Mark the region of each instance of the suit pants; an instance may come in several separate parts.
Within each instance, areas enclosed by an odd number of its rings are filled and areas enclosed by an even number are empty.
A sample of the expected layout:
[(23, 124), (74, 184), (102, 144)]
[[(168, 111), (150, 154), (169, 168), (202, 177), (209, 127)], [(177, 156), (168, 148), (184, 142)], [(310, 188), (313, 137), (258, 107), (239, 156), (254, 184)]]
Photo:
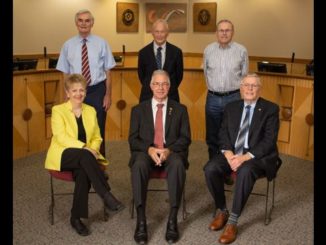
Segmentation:
[(75, 183), (73, 199), (73, 203), (71, 211), (71, 216), (75, 218), (88, 218), (88, 195), (91, 185), (91, 184), (98, 195), (103, 198), (105, 193), (110, 192), (110, 187), (101, 168), (92, 153), (85, 149), (73, 148), (66, 148), (62, 154), (61, 163), (61, 171), (72, 171)]
[[(236, 176), (235, 187), (233, 197), (232, 212), (240, 216), (243, 209), (247, 201), (255, 183), (257, 179), (265, 174), (265, 172), (260, 166), (260, 161), (255, 159), (250, 160), (245, 162), (240, 166), (236, 172)], [(226, 204), (224, 188), (224, 177), (231, 174), (232, 170), (223, 154), (218, 154), (211, 159), (204, 167), (205, 176), (207, 185), (210, 192), (215, 202), (216, 209), (222, 209), (226, 208)]]
[(89, 105), (94, 107), (96, 111), (98, 124), (100, 129), (100, 133), (103, 140), (100, 147), (100, 152), (105, 158), (105, 132), (106, 118), (107, 112), (104, 110), (103, 105), (103, 101), (106, 91), (106, 85), (105, 81), (104, 81), (92, 86), (88, 86), (87, 89), (87, 93), (84, 102), (85, 103)]
[[(131, 166), (131, 174), (133, 195), (135, 203), (136, 208), (140, 206), (146, 207), (146, 201), (150, 170), (151, 171), (156, 168), (157, 168), (154, 163), (150, 157), (147, 153), (139, 152), (135, 158), (134, 162)], [(178, 208), (180, 204), (185, 181), (186, 175), (186, 169), (182, 157), (176, 153), (171, 153), (163, 164), (162, 168), (167, 172), (167, 180), (170, 205), (171, 208)]]

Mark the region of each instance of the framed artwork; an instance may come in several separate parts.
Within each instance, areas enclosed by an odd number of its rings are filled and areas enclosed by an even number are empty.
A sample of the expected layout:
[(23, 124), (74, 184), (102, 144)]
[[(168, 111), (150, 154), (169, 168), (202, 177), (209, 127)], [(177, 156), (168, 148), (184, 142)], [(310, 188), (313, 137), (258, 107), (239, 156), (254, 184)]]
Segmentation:
[(187, 30), (187, 3), (146, 3), (146, 32), (151, 32), (151, 28), (153, 23), (158, 19), (160, 18), (164, 19), (168, 22), (169, 28), (169, 32), (186, 32)]
[(117, 2), (116, 22), (117, 28), (116, 26), (117, 32), (138, 32), (139, 20), (139, 5), (140, 4), (136, 3)]
[(215, 32), (216, 30), (216, 15), (217, 3), (211, 2), (209, 3), (194, 3), (193, 6), (193, 31), (196, 32)]

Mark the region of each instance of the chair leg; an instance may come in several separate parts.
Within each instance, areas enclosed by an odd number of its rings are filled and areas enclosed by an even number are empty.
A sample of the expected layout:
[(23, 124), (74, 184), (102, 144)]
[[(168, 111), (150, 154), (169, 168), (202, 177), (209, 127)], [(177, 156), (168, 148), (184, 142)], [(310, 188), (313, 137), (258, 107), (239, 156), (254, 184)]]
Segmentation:
[(51, 175), (50, 178), (50, 186), (51, 198), (51, 202), (49, 208), (50, 222), (52, 226), (54, 223), (54, 206), (55, 204), (54, 199), (53, 184), (53, 180)]
[(131, 219), (135, 218), (134, 217), (134, 213), (135, 205), (134, 198), (132, 198), (130, 206), (130, 209)]
[(274, 206), (274, 202), (275, 188), (275, 177), (272, 181), (272, 200), (271, 207), (268, 209), (269, 190), (269, 182), (267, 179), (267, 188), (266, 197), (265, 214), (265, 225), (268, 225), (271, 221), (271, 217)]
[(103, 203), (103, 221), (106, 222), (107, 222), (109, 217), (109, 212), (108, 214), (104, 201)]

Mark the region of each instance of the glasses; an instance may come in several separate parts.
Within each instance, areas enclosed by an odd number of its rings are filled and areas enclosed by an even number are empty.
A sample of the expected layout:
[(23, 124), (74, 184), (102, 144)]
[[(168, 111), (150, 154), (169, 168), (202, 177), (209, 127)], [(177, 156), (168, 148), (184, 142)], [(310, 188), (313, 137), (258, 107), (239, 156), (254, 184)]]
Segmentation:
[(244, 83), (240, 85), (246, 88), (251, 88), (249, 89), (253, 88), (256, 89), (261, 85), (256, 84), (252, 84)]
[(230, 29), (224, 29), (226, 30), (221, 29), (217, 31), (220, 33), (229, 33), (233, 31)]
[(151, 84), (155, 87), (168, 87), (170, 84), (168, 82), (164, 82), (160, 83), (158, 82), (154, 82)]

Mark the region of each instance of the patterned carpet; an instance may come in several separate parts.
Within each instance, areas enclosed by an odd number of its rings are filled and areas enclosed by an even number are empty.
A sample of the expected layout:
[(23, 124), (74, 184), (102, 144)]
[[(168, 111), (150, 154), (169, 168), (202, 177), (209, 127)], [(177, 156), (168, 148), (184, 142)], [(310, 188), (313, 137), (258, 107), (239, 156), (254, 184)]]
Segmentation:
[[(107, 143), (108, 158), (111, 162), (108, 169), (112, 191), (128, 208), (117, 214), (110, 215), (108, 222), (104, 222), (102, 218), (102, 202), (97, 195), (89, 195), (89, 219), (85, 220), (92, 234), (86, 237), (82, 237), (76, 234), (69, 224), (69, 220), (72, 196), (61, 196), (56, 198), (54, 221), (54, 225), (50, 225), (48, 212), (50, 201), (50, 189), (49, 174), (44, 168), (45, 153), (36, 154), (30, 157), (14, 161), (13, 172), (14, 176), (13, 191), (13, 244), (19, 245), (34, 244), (89, 244), (108, 245), (135, 244), (133, 237), (135, 226), (135, 220), (130, 219), (129, 213), (131, 188), (128, 163), (129, 157), (129, 150), (127, 141), (116, 141)], [(281, 155), (283, 162), (278, 174), (276, 185), (275, 207), (272, 216), (272, 221), (268, 226), (264, 226), (264, 216), (265, 198), (251, 195), (239, 221), (239, 228), (238, 239), (232, 244), (241, 245), (254, 244), (308, 245), (313, 244), (313, 173), (314, 163), (292, 157)], [(205, 183), (203, 167), (207, 160), (207, 148), (204, 142), (197, 141), (192, 143), (189, 157), (190, 167), (187, 173), (186, 194), (188, 217), (184, 222), (179, 211), (179, 227), (181, 238), (177, 244), (184, 245), (207, 245), (216, 244), (221, 231), (214, 232), (208, 231), (208, 225), (212, 219), (213, 203)], [(149, 244), (157, 245), (166, 244), (164, 237), (169, 206), (166, 202), (167, 194), (163, 192), (155, 193), (150, 192), (148, 196), (147, 217), (149, 240)], [(72, 190), (73, 184), (60, 181), (55, 181), (56, 187), (61, 191)], [(262, 179), (257, 182), (254, 189), (255, 193), (266, 190), (266, 180)], [(231, 208), (233, 194), (227, 193), (227, 206)], [(156, 185), (165, 185), (165, 181), (151, 182)]]

